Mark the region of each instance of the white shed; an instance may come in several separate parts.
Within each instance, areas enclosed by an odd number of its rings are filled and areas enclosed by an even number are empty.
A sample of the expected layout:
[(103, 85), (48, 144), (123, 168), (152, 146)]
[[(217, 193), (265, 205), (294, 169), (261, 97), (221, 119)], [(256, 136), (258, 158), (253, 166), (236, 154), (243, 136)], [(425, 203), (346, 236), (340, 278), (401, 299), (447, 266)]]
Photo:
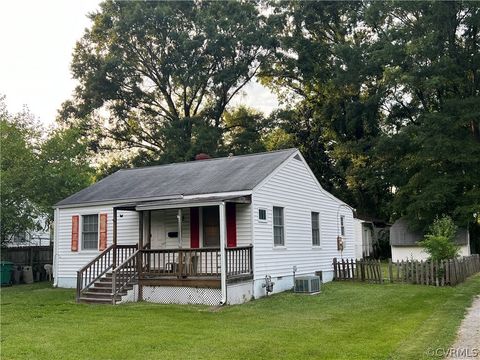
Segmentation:
[[(428, 255), (418, 243), (425, 236), (420, 232), (409, 229), (408, 224), (405, 218), (400, 218), (390, 227), (390, 241), (392, 256), (392, 261), (412, 260), (411, 259), (420, 261), (428, 259)], [(469, 232), (465, 229), (459, 229), (455, 241), (460, 247), (460, 256), (469, 256), (470, 254)]]
[[(58, 287), (77, 287), (77, 297), (79, 301), (116, 303), (141, 299), (154, 302), (175, 303), (234, 304), (265, 296), (265, 277), (269, 275), (274, 283), (273, 293), (288, 290), (293, 288), (293, 268), (296, 267), (296, 275), (312, 275), (321, 270), (325, 282), (333, 278), (332, 258), (343, 256), (351, 259), (355, 255), (353, 209), (322, 188), (297, 148), (279, 151), (124, 170), (119, 171), (56, 204), (55, 221), (54, 278)], [(338, 237), (343, 240), (343, 250), (339, 244)]]

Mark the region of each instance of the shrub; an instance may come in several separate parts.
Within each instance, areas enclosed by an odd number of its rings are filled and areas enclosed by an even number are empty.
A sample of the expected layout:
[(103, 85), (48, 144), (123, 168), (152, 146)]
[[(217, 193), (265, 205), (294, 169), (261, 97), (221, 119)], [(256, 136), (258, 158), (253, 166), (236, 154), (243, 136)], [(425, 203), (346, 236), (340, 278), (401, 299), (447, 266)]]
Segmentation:
[(422, 241), (418, 242), (430, 256), (430, 259), (435, 261), (450, 259), (457, 257), (459, 252), (459, 247), (455, 242), (455, 237), (457, 232), (457, 228), (452, 219), (448, 216), (443, 216), (443, 217), (435, 219), (434, 223), (430, 226), (429, 230)]

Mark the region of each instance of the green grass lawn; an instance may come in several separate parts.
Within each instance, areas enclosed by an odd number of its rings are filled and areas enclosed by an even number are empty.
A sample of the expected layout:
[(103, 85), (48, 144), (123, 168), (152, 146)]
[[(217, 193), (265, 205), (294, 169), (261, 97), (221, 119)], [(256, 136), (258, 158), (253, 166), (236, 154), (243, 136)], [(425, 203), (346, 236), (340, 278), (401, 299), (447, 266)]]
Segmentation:
[(439, 288), (423, 286), (394, 284), (376, 285), (352, 283), (331, 283), (324, 285), (321, 295), (310, 296), (285, 293), (258, 300), (239, 306), (230, 306), (216, 310), (203, 306), (183, 306), (142, 303), (115, 306), (75, 304), (73, 290), (54, 289), (45, 284), (25, 285), (1, 289), (1, 359), (246, 359), (261, 358), (270, 359), (287, 358), (294, 359), (311, 358), (334, 359), (418, 359), (427, 357), (426, 350), (430, 348), (447, 347), (453, 342), (457, 328), (474, 296), (480, 293), (480, 275), (454, 288)]

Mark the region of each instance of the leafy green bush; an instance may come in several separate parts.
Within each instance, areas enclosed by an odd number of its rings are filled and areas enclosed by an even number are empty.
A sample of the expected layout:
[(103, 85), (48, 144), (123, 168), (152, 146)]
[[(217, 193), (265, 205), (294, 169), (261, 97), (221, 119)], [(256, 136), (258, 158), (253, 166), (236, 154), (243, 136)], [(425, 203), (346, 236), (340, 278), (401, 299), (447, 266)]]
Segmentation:
[(449, 216), (444, 216), (440, 218), (436, 218), (434, 222), (430, 227), (428, 232), (425, 236), (423, 240), (419, 242), (419, 243), (430, 256), (430, 259), (436, 261), (450, 259), (457, 257), (459, 252), (459, 247), (455, 242), (455, 238), (457, 230), (457, 227)]

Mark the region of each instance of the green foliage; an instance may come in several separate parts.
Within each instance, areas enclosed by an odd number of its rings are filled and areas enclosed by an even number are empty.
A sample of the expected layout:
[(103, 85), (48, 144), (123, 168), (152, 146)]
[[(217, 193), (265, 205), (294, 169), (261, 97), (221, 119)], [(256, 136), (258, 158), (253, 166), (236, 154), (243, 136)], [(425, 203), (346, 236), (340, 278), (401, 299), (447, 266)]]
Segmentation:
[(452, 259), (458, 256), (459, 251), (459, 247), (455, 242), (455, 237), (458, 229), (451, 218), (447, 216), (443, 216), (443, 217), (435, 219), (424, 239), (418, 243), (425, 249), (425, 251), (430, 255), (430, 259), (435, 261)]
[(439, 213), (450, 214), (458, 225), (464, 226), (473, 221), (472, 215), (480, 212), (480, 121), (480, 59), (478, 52), (480, 41), (480, 7), (474, 2), (292, 2), (273, 2), (272, 22), (276, 25), (281, 50), (276, 53), (275, 61), (262, 64), (262, 81), (280, 94), (290, 106), (289, 115), (282, 120), (295, 145), (301, 148), (315, 173), (324, 187), (355, 207), (360, 215), (394, 219), (405, 216), (413, 229), (424, 230)]
[(80, 129), (73, 128), (57, 129), (51, 131), (44, 142), (40, 146), (39, 153), (37, 157), (37, 168), (34, 187), (35, 195), (33, 199), (42, 213), (47, 214), (50, 221), (53, 221), (53, 210), (52, 206), (59, 201), (86, 187), (92, 183), (94, 174), (94, 170), (90, 164), (91, 160), (88, 154), (88, 148), (86, 143), (81, 134)]
[(379, 36), (375, 53), (383, 63), (383, 81), (388, 90), (384, 100), (386, 117), (384, 124), (386, 130), (381, 136), (381, 145), (377, 150), (378, 158), (389, 168), (388, 179), (397, 190), (392, 205), (392, 214), (394, 218), (406, 216), (413, 228), (423, 230), (440, 213), (450, 214), (461, 227), (473, 221), (473, 214), (480, 210), (480, 190), (479, 186), (480, 170), (480, 125), (478, 121), (480, 114), (480, 58), (478, 54), (480, 16), (478, 4), (471, 2), (377, 2), (371, 4), (367, 12), (367, 22)]
[[(106, 1), (100, 5), (100, 10), (90, 16), (92, 24), (75, 48), (72, 65), (73, 75), (80, 83), (73, 100), (64, 103), (63, 114), (64, 121), (74, 122), (80, 119), (87, 120), (92, 127), (100, 129), (100, 136), (111, 138), (117, 144), (130, 149), (135, 148), (147, 153), (145, 158), (160, 162), (183, 161), (192, 159), (196, 153), (207, 152), (213, 155), (222, 147), (224, 112), (231, 99), (256, 74), (259, 64), (269, 53), (271, 42), (265, 17), (260, 14), (255, 3), (234, 1), (222, 2), (200, 1), (192, 2), (140, 2)], [(99, 109), (108, 110), (110, 126), (104, 129), (94, 112)]]
[(240, 106), (232, 111), (228, 111), (224, 116), (224, 140), (226, 152), (237, 155), (261, 152), (266, 150), (265, 146), (262, 139), (267, 132), (268, 126), (268, 121), (264, 118), (262, 114), (243, 106)]
[(21, 235), (38, 228), (37, 220), (38, 210), (31, 200), (34, 196), (34, 173), (36, 169), (36, 157), (34, 144), (38, 142), (39, 137), (33, 117), (27, 110), (15, 115), (8, 114), (5, 106), (4, 98), (0, 98), (0, 178), (1, 184), (0, 188), (1, 208), (0, 215), (1, 233), (0, 240), (2, 245), (6, 244), (15, 235)]
[(45, 217), (48, 226), (53, 219), (53, 205), (60, 200), (82, 189), (90, 184), (92, 180), (93, 172), (88, 155), (87, 147), (79, 130), (74, 128), (53, 130), (42, 138), (42, 129), (31, 114), (26, 110), (18, 114), (9, 114), (4, 103), (4, 98), (0, 98), (0, 145), (1, 149), (0, 166), (1, 192), (1, 246), (11, 241), (13, 236), (20, 235), (41, 229), (45, 224)]

